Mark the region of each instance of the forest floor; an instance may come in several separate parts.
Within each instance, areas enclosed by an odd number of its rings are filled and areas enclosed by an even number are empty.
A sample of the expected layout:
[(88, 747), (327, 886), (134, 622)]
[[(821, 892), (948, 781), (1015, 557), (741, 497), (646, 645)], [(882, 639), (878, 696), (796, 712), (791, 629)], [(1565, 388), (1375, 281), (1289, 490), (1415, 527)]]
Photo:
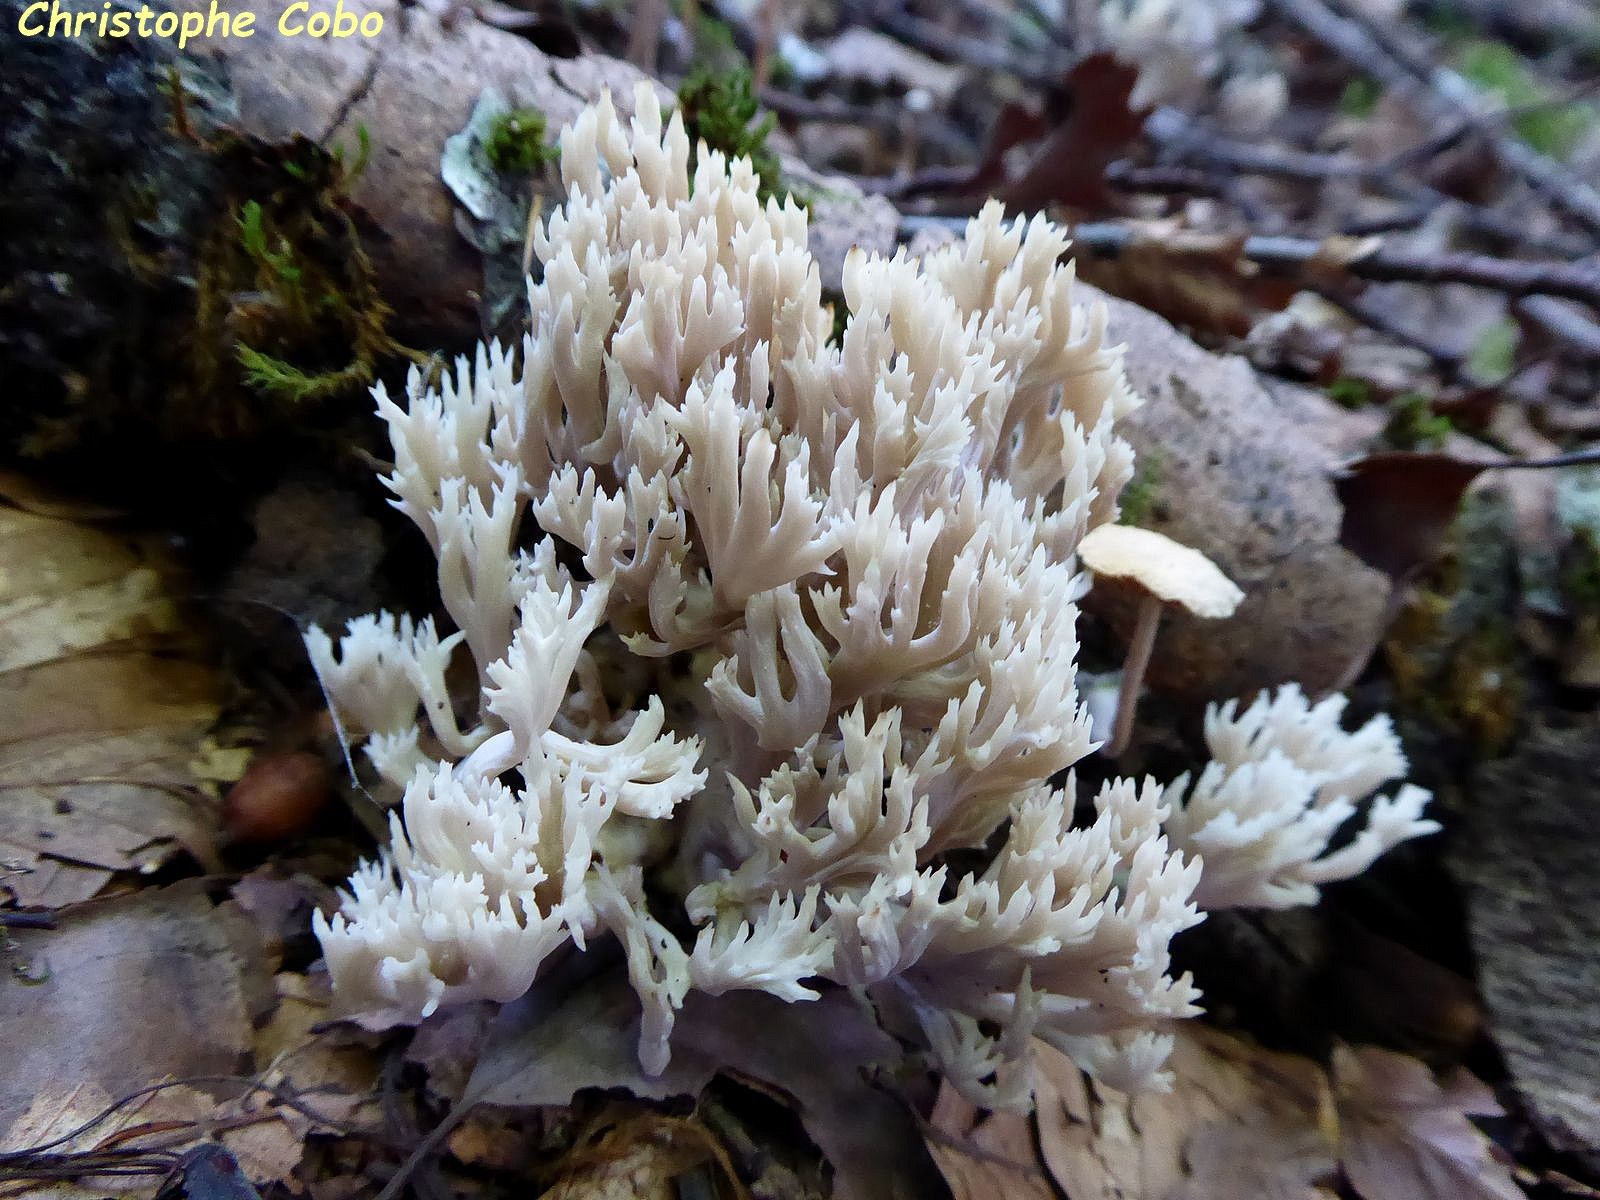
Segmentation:
[[(334, 44), (291, 86), (283, 64), (224, 47), (144, 58), (30, 46), (0, 112), (53, 71), (86, 102), (16, 126), (0, 156), (21, 177), (0, 305), (0, 361), (18, 382), (0, 436), (0, 1181), (4, 1196), (366, 1197), (885, 1196), (1497, 1198), (1600, 1196), (1600, 718), (1600, 11), (1581, 0), (959, 0), (370, 4), (405, 33), (380, 59)], [(1044, 1053), (1034, 1115), (983, 1114), (929, 1080), (884, 1079), (837, 1063), (763, 1057), (760, 1010), (726, 1009), (720, 1067), (664, 1087), (574, 1037), (616, 1013), (611, 992), (571, 969), (537, 1037), (485, 1004), (379, 1034), (336, 1020), (310, 919), (386, 834), (301, 649), (303, 630), (381, 608), (430, 612), (431, 563), (371, 473), (386, 452), (366, 388), (518, 325), (528, 228), (558, 198), (547, 140), (601, 82), (624, 88), (637, 70), (677, 92), (697, 131), (807, 198), (834, 250), (932, 245), (993, 197), (1071, 225), (1078, 277), (1107, 294), (1135, 383), (1152, 393), (1123, 519), (1175, 531), (1261, 527), (1282, 492), (1294, 528), (1325, 528), (1328, 554), (1294, 582), (1296, 607), (1159, 652), (1145, 730), (1120, 768), (1194, 766), (1202, 703), (1297, 678), (1313, 690), (1349, 690), (1354, 713), (1390, 712), (1445, 832), (1397, 851), (1309, 911), (1218, 916), (1182, 938), (1176, 952), (1206, 990), (1208, 1014), (1179, 1034), (1171, 1092), (1127, 1098)], [(123, 225), (111, 219), (130, 180), (177, 197)], [(1089, 604), (1085, 659), (1113, 657), (1119, 625)], [(523, 126), (478, 105), (491, 86), (522, 90)], [(1201, 444), (1188, 421), (1250, 432), (1236, 453)], [(1298, 491), (1271, 475), (1284, 453), (1317, 459)], [(882, 1150), (869, 1170), (850, 1148), (866, 1135)], [(1229, 538), (1200, 546), (1227, 566)]]

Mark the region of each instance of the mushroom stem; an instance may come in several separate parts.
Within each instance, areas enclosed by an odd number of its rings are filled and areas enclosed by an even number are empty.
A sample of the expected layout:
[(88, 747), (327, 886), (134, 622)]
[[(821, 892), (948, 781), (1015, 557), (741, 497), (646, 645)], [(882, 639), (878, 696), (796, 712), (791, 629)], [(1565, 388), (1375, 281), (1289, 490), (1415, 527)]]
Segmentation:
[(1143, 679), (1151, 657), (1163, 603), (1157, 595), (1147, 593), (1141, 599), (1123, 670), (1117, 698), (1115, 718), (1111, 738), (1101, 749), (1101, 753), (1112, 758), (1120, 756), (1126, 749), (1130, 741)]

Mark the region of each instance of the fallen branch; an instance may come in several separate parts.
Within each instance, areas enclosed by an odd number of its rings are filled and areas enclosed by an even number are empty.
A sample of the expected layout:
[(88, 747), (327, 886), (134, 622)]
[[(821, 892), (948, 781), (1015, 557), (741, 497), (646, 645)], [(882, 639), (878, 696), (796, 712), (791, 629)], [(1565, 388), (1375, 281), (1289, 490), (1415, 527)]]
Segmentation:
[(1445, 127), (1465, 126), (1484, 143), (1502, 166), (1520, 177), (1593, 234), (1600, 234), (1600, 190), (1527, 145), (1480, 108), (1481, 99), (1461, 77), (1426, 60), (1387, 30), (1383, 30), (1327, 0), (1272, 0), (1273, 8), (1360, 71), (1409, 100), (1424, 117)]
[(46, 911), (21, 911), (8, 910), (0, 912), (0, 928), (22, 928), (52, 930), (56, 927), (54, 913)]
[[(1232, 260), (1247, 270), (1252, 267), (1265, 274), (1288, 276), (1306, 275), (1329, 279), (1351, 278), (1368, 282), (1459, 283), (1515, 297), (1548, 296), (1578, 301), (1600, 311), (1600, 263), (1591, 258), (1572, 263), (1503, 259), (1470, 253), (1431, 253), (1390, 246), (1378, 238), (1331, 237), (1324, 239), (1269, 235), (1244, 236), (1186, 231), (1153, 230), (1132, 223), (1088, 222), (1071, 226), (1074, 249), (1110, 259), (1137, 248), (1158, 247), (1173, 255), (1220, 262)], [(906, 215), (900, 224), (904, 236), (930, 228), (963, 231), (966, 218)]]
[(904, 42), (937, 58), (957, 62), (979, 70), (996, 71), (1012, 75), (1036, 87), (1050, 87), (1060, 79), (1060, 69), (1046, 61), (1032, 61), (991, 40), (963, 36), (944, 28), (934, 21), (897, 9), (876, 14), (875, 25)]
[[(1464, 133), (1460, 127), (1381, 161), (1370, 162), (1348, 154), (1315, 153), (1268, 143), (1241, 141), (1204, 126), (1190, 116), (1171, 108), (1159, 108), (1146, 120), (1145, 133), (1166, 153), (1186, 163), (1217, 169), (1229, 175), (1243, 174), (1308, 182), (1338, 180), (1358, 182), (1410, 206), (1408, 213), (1386, 220), (1387, 227), (1410, 225), (1437, 210), (1449, 210), (1472, 231), (1548, 253), (1576, 256), (1588, 247), (1586, 241), (1568, 236), (1534, 233), (1527, 221), (1462, 201), (1418, 180), (1403, 177), (1401, 173), (1453, 145)], [(1360, 230), (1361, 234), (1381, 232), (1377, 227)]]

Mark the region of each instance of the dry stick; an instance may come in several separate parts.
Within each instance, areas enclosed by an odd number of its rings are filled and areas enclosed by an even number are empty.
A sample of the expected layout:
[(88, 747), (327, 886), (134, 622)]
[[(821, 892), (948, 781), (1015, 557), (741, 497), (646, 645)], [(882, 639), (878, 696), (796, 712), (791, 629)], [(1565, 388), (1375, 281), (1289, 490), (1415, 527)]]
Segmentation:
[(1346, 180), (1362, 183), (1409, 204), (1421, 216), (1446, 208), (1473, 231), (1550, 253), (1576, 256), (1589, 248), (1585, 241), (1567, 236), (1533, 235), (1525, 222), (1452, 197), (1422, 182), (1400, 177), (1400, 172), (1443, 151), (1465, 132), (1460, 126), (1443, 136), (1429, 139), (1380, 162), (1369, 162), (1350, 155), (1309, 152), (1275, 145), (1241, 141), (1212, 130), (1177, 109), (1158, 108), (1146, 122), (1145, 133), (1165, 151), (1180, 158), (1236, 173), (1311, 182)]
[(1585, 15), (1581, 6), (1537, 0), (1434, 0), (1423, 6), (1425, 11), (1446, 15), (1454, 20), (1465, 18), (1475, 27), (1484, 29), (1524, 48), (1540, 52), (1563, 47), (1578, 49), (1592, 45), (1595, 35), (1600, 32), (1600, 15), (1591, 11)]
[(1466, 362), (1467, 355), (1459, 350), (1442, 344), (1402, 322), (1385, 306), (1374, 303), (1351, 288), (1320, 286), (1314, 289), (1316, 293), (1360, 324), (1400, 344), (1425, 354), (1448, 380), (1454, 380)]
[[(839, 122), (856, 124), (881, 131), (892, 137), (898, 137), (904, 105), (898, 104), (859, 104), (829, 96), (809, 97), (789, 92), (769, 85), (758, 92), (762, 105), (783, 117), (799, 121)], [(957, 160), (974, 159), (980, 149), (966, 132), (945, 114), (932, 111), (917, 114), (919, 138), (938, 147), (946, 156)], [(879, 191), (899, 185), (893, 178), (856, 177), (856, 181), (867, 191)]]
[(884, 31), (920, 50), (981, 70), (1003, 72), (1038, 87), (1049, 87), (1059, 83), (1062, 73), (1061, 68), (1044, 61), (1031, 61), (989, 40), (962, 36), (945, 29), (933, 21), (898, 10), (876, 14), (875, 24)]
[(1491, 116), (1480, 111), (1478, 97), (1460, 76), (1432, 64), (1401, 43), (1390, 31), (1384, 31), (1325, 0), (1270, 0), (1277, 11), (1355, 67), (1405, 97), (1426, 117), (1441, 124), (1464, 124), (1487, 145), (1498, 161), (1594, 234), (1600, 234), (1600, 191), (1498, 126)]
[[(1600, 264), (1590, 261), (1567, 263), (1502, 259), (1466, 253), (1428, 253), (1396, 248), (1379, 242), (1367, 251), (1338, 262), (1337, 266), (1353, 277), (1378, 282), (1461, 283), (1517, 297), (1545, 295), (1580, 301), (1600, 311)], [(1330, 243), (1298, 238), (1250, 238), (1245, 254), (1262, 266), (1298, 269), (1313, 265), (1324, 266), (1331, 248)]]
[(753, 87), (758, 93), (770, 83), (775, 52), (780, 34), (778, 5), (777, 0), (760, 0), (755, 13), (755, 42), (751, 71)]
[(1567, 303), (1544, 296), (1532, 296), (1519, 301), (1517, 308), (1519, 314), (1530, 319), (1561, 340), (1590, 356), (1600, 359), (1600, 326), (1572, 309)]
[[(1166, 236), (1106, 221), (1071, 226), (1073, 250), (1112, 259), (1134, 247), (1158, 243), (1177, 255), (1212, 256), (1224, 262), (1236, 257), (1276, 276), (1306, 276), (1308, 286), (1377, 332), (1430, 355), (1449, 371), (1459, 370), (1462, 355), (1435, 343), (1419, 331), (1407, 329), (1349, 294), (1349, 281), (1424, 284), (1461, 283), (1523, 299), (1522, 309), (1548, 332), (1585, 356), (1600, 354), (1600, 324), (1552, 298), (1576, 301), (1600, 312), (1600, 265), (1591, 261), (1572, 264), (1508, 260), (1469, 254), (1429, 254), (1388, 247), (1375, 238), (1319, 240), (1281, 236), (1251, 236), (1240, 245), (1230, 235), (1184, 232)], [(907, 240), (920, 230), (937, 228), (961, 234), (967, 218), (909, 215), (901, 217), (901, 238)]]
[[(1069, 227), (1074, 247), (1103, 257), (1115, 257), (1139, 245), (1161, 244), (1180, 254), (1224, 256), (1234, 254), (1272, 274), (1296, 275), (1312, 271), (1336, 278), (1340, 276), (1374, 282), (1461, 283), (1516, 297), (1544, 295), (1579, 301), (1600, 311), (1600, 263), (1509, 260), (1467, 253), (1427, 253), (1392, 247), (1377, 239), (1315, 239), (1289, 236), (1257, 235), (1245, 238), (1241, 247), (1230, 235), (1202, 233), (1153, 234), (1136, 226), (1111, 222), (1088, 222)], [(967, 218), (907, 215), (901, 218), (901, 229), (907, 236), (925, 228), (947, 229), (959, 233), (965, 230)]]
[(47, 911), (7, 911), (0, 911), (0, 928), (22, 928), (52, 930), (56, 927), (54, 913)]

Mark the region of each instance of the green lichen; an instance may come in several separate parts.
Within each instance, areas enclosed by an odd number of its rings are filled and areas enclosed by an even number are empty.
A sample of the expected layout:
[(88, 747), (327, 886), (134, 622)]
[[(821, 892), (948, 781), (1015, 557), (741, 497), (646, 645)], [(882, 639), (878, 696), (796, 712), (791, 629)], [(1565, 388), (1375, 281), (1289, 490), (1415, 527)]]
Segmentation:
[(1465, 373), (1472, 379), (1482, 383), (1495, 383), (1503, 380), (1512, 373), (1515, 363), (1515, 353), (1520, 341), (1520, 331), (1515, 321), (1506, 318), (1490, 326), (1481, 334), (1464, 364)]
[(766, 142), (777, 121), (774, 113), (761, 114), (749, 70), (742, 67), (731, 71), (713, 71), (701, 67), (690, 74), (678, 90), (679, 108), (693, 147), (703, 141), (709, 148), (731, 156), (748, 158), (761, 181), (758, 194), (763, 201), (772, 197), (782, 198), (781, 169), (777, 155)]
[(557, 151), (546, 141), (547, 131), (546, 118), (542, 112), (529, 108), (516, 108), (500, 114), (493, 119), (484, 142), (484, 152), (491, 166), (505, 174), (530, 175), (555, 159)]

